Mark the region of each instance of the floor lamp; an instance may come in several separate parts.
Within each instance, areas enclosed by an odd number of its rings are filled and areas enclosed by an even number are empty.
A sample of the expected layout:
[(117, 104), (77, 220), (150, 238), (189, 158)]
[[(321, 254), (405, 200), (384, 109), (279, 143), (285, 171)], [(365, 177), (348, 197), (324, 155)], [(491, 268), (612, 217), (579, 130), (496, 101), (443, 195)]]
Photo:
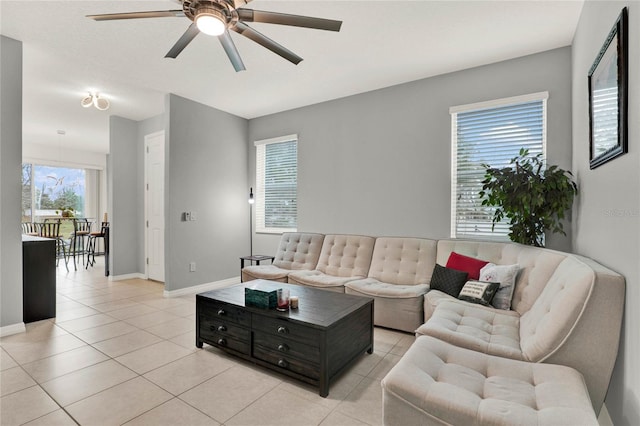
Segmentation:
[(253, 237), (252, 232), (252, 207), (255, 201), (253, 192), (251, 186), (250, 190), (249, 199), (248, 197), (248, 202), (250, 206), (250, 252), (250, 256), (253, 256), (252, 247), (252, 241)]

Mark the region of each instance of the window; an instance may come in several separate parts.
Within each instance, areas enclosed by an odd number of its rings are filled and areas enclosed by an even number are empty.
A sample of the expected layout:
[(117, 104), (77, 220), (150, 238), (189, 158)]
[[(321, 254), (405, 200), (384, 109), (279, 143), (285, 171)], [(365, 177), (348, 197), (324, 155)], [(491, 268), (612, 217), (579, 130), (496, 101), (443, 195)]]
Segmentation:
[[(86, 216), (87, 175), (88, 171), (84, 169), (48, 166), (29, 163), (22, 163), (22, 222), (32, 221), (39, 222), (48, 218), (61, 217), (64, 211), (71, 211), (74, 216), (79, 217)], [(63, 223), (63, 233), (71, 232), (72, 222)]]
[(297, 231), (297, 134), (288, 136), (256, 142), (256, 232), (275, 233)]
[(533, 94), (462, 106), (452, 107), (450, 111), (452, 118), (452, 192), (451, 237), (456, 238), (495, 238), (508, 240), (509, 226), (507, 220), (496, 224), (492, 233), (492, 219), (495, 208), (482, 205), (478, 193), (482, 188), (485, 171), (481, 164), (488, 164), (493, 167), (506, 167), (512, 158), (516, 156), (521, 148), (527, 148), (531, 155), (546, 154), (546, 108), (547, 92)]

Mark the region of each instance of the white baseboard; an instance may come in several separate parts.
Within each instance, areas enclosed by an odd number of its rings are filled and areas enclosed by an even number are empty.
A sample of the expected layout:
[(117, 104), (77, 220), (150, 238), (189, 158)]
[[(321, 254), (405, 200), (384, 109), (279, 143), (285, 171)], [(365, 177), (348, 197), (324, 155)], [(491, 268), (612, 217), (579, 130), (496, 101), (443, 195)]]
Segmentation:
[(0, 337), (3, 337), (11, 335), (25, 332), (26, 330), (25, 324), (22, 322), (6, 326), (0, 327)]
[(117, 281), (129, 279), (146, 279), (148, 278), (144, 275), (146, 274), (138, 273), (133, 273), (129, 274), (126, 274), (114, 276), (110, 276), (109, 279), (111, 281)]
[(613, 422), (610, 416), (605, 404), (603, 404), (600, 413), (598, 417), (598, 422), (600, 426), (614, 426)]
[(170, 291), (164, 290), (164, 297), (175, 297), (192, 294), (199, 293), (216, 289), (221, 288), (240, 283), (240, 276), (230, 278), (218, 281), (180, 289)]

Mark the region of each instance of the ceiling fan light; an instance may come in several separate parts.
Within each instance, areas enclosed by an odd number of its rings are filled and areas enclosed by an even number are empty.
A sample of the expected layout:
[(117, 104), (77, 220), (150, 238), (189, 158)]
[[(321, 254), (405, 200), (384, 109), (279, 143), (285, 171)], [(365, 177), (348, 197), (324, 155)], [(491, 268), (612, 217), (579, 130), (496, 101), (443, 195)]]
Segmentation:
[(96, 95), (93, 100), (94, 105), (97, 109), (102, 111), (107, 110), (110, 106), (109, 100), (99, 97), (99, 95)]
[(86, 108), (90, 107), (93, 103), (93, 95), (91, 94), (87, 95), (89, 96), (84, 97), (81, 101), (81, 103), (82, 107)]
[(223, 14), (218, 10), (211, 8), (202, 8), (195, 17), (195, 22), (199, 30), (207, 35), (218, 36), (224, 33), (226, 29), (226, 20)]

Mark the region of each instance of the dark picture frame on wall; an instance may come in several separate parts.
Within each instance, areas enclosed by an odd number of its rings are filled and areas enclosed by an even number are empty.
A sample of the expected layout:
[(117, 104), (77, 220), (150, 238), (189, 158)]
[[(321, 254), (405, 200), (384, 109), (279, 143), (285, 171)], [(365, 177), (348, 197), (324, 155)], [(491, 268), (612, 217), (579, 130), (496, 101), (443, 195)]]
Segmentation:
[(627, 152), (627, 117), (628, 103), (627, 99), (628, 83), (628, 14), (626, 6), (620, 14), (615, 24), (607, 37), (588, 74), (590, 143), (590, 169), (593, 169)]

